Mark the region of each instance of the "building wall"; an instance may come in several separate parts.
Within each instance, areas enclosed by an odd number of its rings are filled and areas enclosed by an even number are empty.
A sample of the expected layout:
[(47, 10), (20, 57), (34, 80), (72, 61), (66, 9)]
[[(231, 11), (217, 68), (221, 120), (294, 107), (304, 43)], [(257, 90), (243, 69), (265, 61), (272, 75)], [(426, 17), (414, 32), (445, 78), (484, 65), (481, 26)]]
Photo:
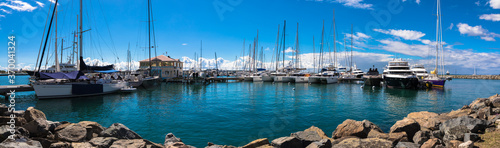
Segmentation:
[[(177, 62), (172, 61), (166, 62), (160, 62), (152, 61), (152, 70), (155, 75), (157, 75), (159, 72), (159, 77), (160, 75), (162, 79), (167, 79), (171, 78), (180, 77), (182, 76), (183, 66), (183, 64), (184, 63), (175, 61)], [(149, 68), (149, 62), (140, 62), (140, 68)]]

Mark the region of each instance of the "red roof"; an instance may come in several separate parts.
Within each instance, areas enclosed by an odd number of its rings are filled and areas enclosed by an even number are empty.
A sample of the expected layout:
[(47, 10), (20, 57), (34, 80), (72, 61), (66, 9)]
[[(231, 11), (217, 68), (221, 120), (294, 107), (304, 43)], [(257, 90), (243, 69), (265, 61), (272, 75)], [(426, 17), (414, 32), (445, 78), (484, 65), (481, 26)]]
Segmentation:
[[(168, 57), (164, 55), (162, 55), (155, 57), (151, 58), (151, 61), (158, 60), (162, 61), (163, 62), (167, 62), (171, 61), (173, 62), (175, 61), (180, 62), (180, 61), (179, 59), (175, 59)], [(148, 59), (144, 59), (146, 60), (142, 60), (139, 62), (147, 62), (150, 60)]]

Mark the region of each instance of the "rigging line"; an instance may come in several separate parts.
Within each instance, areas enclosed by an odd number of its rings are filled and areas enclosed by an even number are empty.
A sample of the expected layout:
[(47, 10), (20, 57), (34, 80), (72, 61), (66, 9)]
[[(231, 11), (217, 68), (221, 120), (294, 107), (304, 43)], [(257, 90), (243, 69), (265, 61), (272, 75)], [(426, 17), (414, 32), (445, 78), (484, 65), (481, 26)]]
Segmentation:
[[(48, 29), (47, 34), (45, 41), (44, 46), (40, 60), (40, 64), (38, 70), (39, 73), (40, 71), (41, 63), (43, 62), (43, 58), (45, 51), (46, 48), (45, 47), (47, 43), (47, 42), (49, 39), (50, 34), (51, 26), (53, 19), (54, 13), (56, 9), (56, 7), (54, 7), (54, 9), (52, 13), (51, 21), (50, 21)], [(56, 0), (55, 5), (57, 5), (58, 1), (59, 0)]]
[(118, 59), (119, 62), (119, 57), (116, 55), (117, 51), (115, 46), (113, 38), (112, 38), (108, 22), (106, 15), (104, 15), (104, 10), (103, 12), (101, 1), (99, 0), (98, 2), (100, 7), (99, 7), (102, 13), (103, 13), (102, 17), (103, 16), (105, 24), (108, 30), (109, 38), (110, 36), (111, 44), (112, 48), (111, 48), (115, 54), (115, 55)]
[[(158, 47), (156, 43), (156, 38), (155, 31), (154, 22), (153, 11), (152, 11), (153, 9), (152, 2), (149, 4), (151, 9), (150, 8), (151, 14), (151, 22), (153, 34), (153, 43), (155, 55), (156, 58), (157, 56), (157, 47)], [(158, 62), (156, 62), (157, 64), (158, 66)]]
[[(41, 53), (40, 51), (42, 50), (42, 46), (44, 41), (43, 36), (45, 36), (45, 31), (46, 33), (48, 19), (46, 19), (44, 29), (42, 36), (42, 40), (41, 40), (38, 54), (35, 67), (34, 71), (37, 71), (36, 67), (37, 67), (39, 63), (38, 63), (40, 59), (40, 53)], [(49, 8), (49, 12), (51, 7), (52, 7), (52, 3), (50, 3)], [(47, 13), (47, 18), (48, 18), (50, 13)], [(41, 63), (40, 64), (41, 66)]]

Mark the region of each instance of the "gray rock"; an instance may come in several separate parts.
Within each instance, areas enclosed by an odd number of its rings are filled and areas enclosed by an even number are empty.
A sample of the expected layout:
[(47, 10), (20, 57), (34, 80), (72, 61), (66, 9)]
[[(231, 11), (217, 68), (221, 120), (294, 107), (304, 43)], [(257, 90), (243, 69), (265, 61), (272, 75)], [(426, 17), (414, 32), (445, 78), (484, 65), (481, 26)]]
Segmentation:
[(302, 148), (303, 146), (301, 140), (298, 139), (294, 137), (283, 137), (275, 139), (271, 142), (272, 147), (273, 146), (279, 148)]
[(52, 143), (50, 146), (50, 148), (71, 148), (71, 143), (65, 142), (55, 142), (57, 143)]
[(334, 132), (332, 134), (332, 138), (336, 139), (339, 138), (345, 137), (354, 136), (361, 138), (367, 138), (368, 135), (371, 130), (375, 130), (379, 132), (383, 132), (382, 131), (378, 126), (367, 120), (360, 121), (350, 120), (352, 119), (348, 119), (343, 122), (343, 123), (338, 125)]
[(328, 139), (323, 139), (319, 141), (313, 142), (306, 147), (307, 148), (331, 148), (332, 146), (332, 144), (330, 140)]
[(6, 113), (8, 112), (8, 106), (2, 103), (0, 103), (0, 113), (2, 113), (1, 116), (10, 116), (10, 113)]
[(489, 99), (483, 98), (478, 98), (469, 105), (470, 106), (472, 110), (476, 111), (487, 106), (488, 106), (488, 105), (490, 101)]
[(298, 139), (302, 142), (304, 148), (305, 147), (306, 147), (313, 142), (318, 141), (320, 141), (322, 139), (321, 137), (317, 132), (313, 131), (308, 131), (306, 132), (302, 131), (298, 131), (300, 132), (293, 133), (292, 132), (291, 137), (294, 137)]
[(444, 144), (440, 139), (434, 138), (432, 139), (430, 139), (420, 146), (423, 148), (440, 148), (440, 147), (444, 148)]
[(469, 133), (471, 131), (468, 128), (462, 125), (458, 126), (457, 126), (450, 128), (449, 129), (445, 131), (445, 134), (443, 138), (444, 141), (447, 142), (451, 140), (456, 140), (463, 141), (465, 133)]
[(105, 148), (110, 147), (112, 143), (118, 140), (118, 138), (112, 137), (97, 137), (93, 138), (88, 142), (94, 146), (98, 147), (99, 148)]
[(91, 146), (93, 145), (88, 142), (73, 142), (72, 144), (71, 142), (71, 147), (74, 148), (97, 148), (93, 146)]
[(182, 142), (182, 141), (181, 139), (176, 137), (173, 133), (169, 133), (165, 136), (165, 140), (164, 143), (165, 147), (172, 144), (176, 142)]
[(431, 135), (431, 132), (427, 130), (421, 130), (416, 133), (415, 134), (413, 138), (413, 142), (419, 145), (423, 144), (425, 142), (430, 139)]
[(84, 141), (87, 135), (87, 129), (78, 124), (68, 123), (69, 124), (62, 125), (56, 129), (56, 139), (63, 141), (72, 142), (80, 142)]
[(146, 144), (142, 139), (121, 139), (116, 141), (109, 147), (112, 148), (121, 148), (126, 147), (141, 148), (145, 148)]
[(400, 142), (394, 147), (397, 148), (419, 148), (419, 145), (411, 142)]
[(492, 106), (498, 108), (500, 108), (500, 95), (498, 94), (495, 95), (490, 97), (489, 98), (489, 99), (491, 103)]
[(338, 148), (353, 148), (351, 147), (366, 148), (379, 147), (388, 148), (392, 147), (392, 142), (388, 140), (377, 138), (367, 138), (363, 139), (355, 138), (348, 138), (335, 145), (333, 145), (333, 147)]
[(62, 124), (60, 122), (48, 121), (47, 119), (47, 123), (49, 127), (49, 131), (53, 132), (54, 134), (55, 132), (55, 128), (60, 125)]
[(479, 119), (483, 119), (484, 120), (488, 119), (489, 115), (490, 117), (491, 111), (491, 107), (485, 107), (480, 109), (479, 109), (476, 114)]
[(406, 132), (407, 135), (409, 140), (412, 141), (413, 141), (413, 136), (416, 135), (414, 134), (420, 130), (420, 126), (418, 122), (416, 122), (416, 120), (409, 118), (405, 118), (402, 120), (400, 120), (395, 123), (390, 129), (390, 133), (403, 132), (403, 131)]
[(7, 139), (1, 143), (0, 144), (0, 148), (42, 148), (42, 147), (41, 143), (37, 141), (24, 138), (19, 138), (21, 139), (14, 139), (16, 140), (8, 139)]
[(451, 128), (459, 126), (466, 126), (468, 130), (469, 130), (474, 133), (476, 133), (480, 131), (484, 131), (487, 125), (486, 121), (479, 119), (472, 118), (468, 116), (462, 116), (457, 118), (448, 120), (444, 122), (440, 125), (440, 129), (443, 133)]
[(119, 139), (142, 139), (142, 137), (124, 125), (119, 123), (115, 123), (100, 133), (99, 136), (104, 137), (115, 137)]
[(241, 147), (242, 148), (255, 148), (263, 146), (269, 145), (269, 140), (266, 138), (260, 138), (262, 139), (258, 139), (251, 142)]
[(465, 142), (459, 145), (459, 148), (473, 148), (474, 146), (474, 142), (470, 141), (466, 141), (468, 142)]
[(444, 134), (443, 132), (439, 130), (434, 130), (436, 131), (431, 131), (431, 138), (435, 138), (442, 139)]
[(464, 136), (464, 140), (462, 141), (471, 141), (476, 142), (480, 140), (481, 139), (478, 134), (472, 133), (465, 133)]
[(87, 132), (87, 140), (89, 140), (93, 138), (93, 137), (97, 137), (104, 129), (99, 123), (91, 121), (82, 121), (78, 123), (78, 124), (85, 128), (86, 128)]

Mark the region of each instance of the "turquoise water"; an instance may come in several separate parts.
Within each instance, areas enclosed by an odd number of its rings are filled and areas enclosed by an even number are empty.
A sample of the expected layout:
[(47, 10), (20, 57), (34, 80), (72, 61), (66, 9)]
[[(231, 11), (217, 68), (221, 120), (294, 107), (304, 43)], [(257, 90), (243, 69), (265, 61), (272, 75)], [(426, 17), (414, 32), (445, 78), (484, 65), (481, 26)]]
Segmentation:
[[(361, 84), (333, 84), (327, 85), (313, 84), (251, 83), (253, 82), (211, 84), (206, 86), (197, 86), (172, 83), (162, 85), (156, 88), (143, 90), (128, 94), (117, 93), (103, 96), (67, 99), (37, 100), (33, 92), (27, 92), (17, 96), (17, 109), (25, 109), (30, 106), (34, 106), (44, 112), (49, 120), (77, 122), (85, 120), (95, 121), (107, 127), (116, 122), (122, 123), (145, 138), (158, 143), (163, 143), (165, 135), (170, 132), (181, 138), (185, 143), (199, 147), (204, 147), (209, 142), (220, 144), (241, 146), (255, 139), (265, 137), (271, 139), (286, 136), (293, 132), (300, 131), (314, 125), (324, 130), (329, 137), (337, 125), (347, 119), (363, 120), (367, 119), (378, 125), (386, 132), (396, 121), (400, 120), (409, 113), (418, 111), (445, 112), (458, 109), (479, 97), (488, 97), (500, 92), (500, 80), (477, 80), (456, 79), (447, 82), (445, 90), (398, 90), (379, 88), (360, 88)], [(0, 77), (1, 83), (5, 84), (4, 78)]]

